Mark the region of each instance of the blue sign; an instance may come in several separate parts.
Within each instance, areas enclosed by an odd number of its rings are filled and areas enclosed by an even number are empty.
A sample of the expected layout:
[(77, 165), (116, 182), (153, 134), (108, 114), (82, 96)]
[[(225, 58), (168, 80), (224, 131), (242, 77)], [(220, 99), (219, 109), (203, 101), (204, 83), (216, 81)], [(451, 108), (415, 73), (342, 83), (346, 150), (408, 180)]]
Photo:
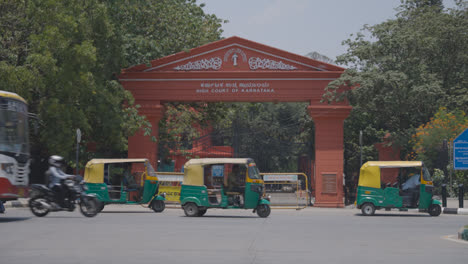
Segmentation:
[(454, 169), (457, 170), (468, 170), (468, 129), (467, 129), (459, 135), (453, 142), (454, 152)]
[(212, 168), (212, 176), (215, 177), (224, 177), (224, 165), (213, 165)]

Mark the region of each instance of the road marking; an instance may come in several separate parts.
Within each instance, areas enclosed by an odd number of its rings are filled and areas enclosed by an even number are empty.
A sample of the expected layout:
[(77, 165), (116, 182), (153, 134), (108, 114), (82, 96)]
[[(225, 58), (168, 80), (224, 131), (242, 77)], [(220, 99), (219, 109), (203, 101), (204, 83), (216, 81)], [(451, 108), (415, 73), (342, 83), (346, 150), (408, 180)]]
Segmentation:
[(443, 239), (459, 243), (463, 244), (468, 245), (468, 241), (463, 240), (456, 238), (459, 236), (455, 235), (449, 235), (441, 237)]

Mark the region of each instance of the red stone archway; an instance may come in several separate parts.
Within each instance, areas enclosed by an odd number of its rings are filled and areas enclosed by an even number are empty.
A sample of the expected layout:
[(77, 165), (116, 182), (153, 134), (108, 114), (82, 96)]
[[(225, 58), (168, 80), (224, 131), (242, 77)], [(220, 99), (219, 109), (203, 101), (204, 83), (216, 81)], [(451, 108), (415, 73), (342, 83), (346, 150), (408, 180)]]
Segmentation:
[[(309, 102), (308, 111), (315, 123), (316, 130), (315, 143), (316, 158), (315, 162), (316, 200), (315, 206), (332, 207), (343, 207), (343, 121), (349, 115), (351, 108), (346, 102), (334, 105), (329, 105), (320, 103), (324, 89), (329, 82), (339, 77), (344, 72), (343, 68), (311, 59), (237, 37), (231, 37), (195, 48), (187, 52), (182, 52), (152, 61), (151, 66), (140, 65), (123, 70), (119, 78), (124, 88), (132, 92), (137, 104), (141, 104), (141, 114), (146, 116), (153, 126), (153, 135), (158, 137), (158, 123), (164, 113), (163, 103), (172, 101), (187, 102)], [(128, 157), (148, 157), (155, 167), (157, 161), (158, 153), (157, 143), (152, 142), (140, 132), (129, 139)]]

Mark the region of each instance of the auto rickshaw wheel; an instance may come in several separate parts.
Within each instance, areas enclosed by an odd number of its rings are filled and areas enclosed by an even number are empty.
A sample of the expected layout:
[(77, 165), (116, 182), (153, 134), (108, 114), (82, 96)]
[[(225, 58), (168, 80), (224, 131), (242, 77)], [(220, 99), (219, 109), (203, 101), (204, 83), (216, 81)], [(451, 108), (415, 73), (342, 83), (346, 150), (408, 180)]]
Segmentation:
[(362, 214), (366, 216), (370, 216), (374, 215), (375, 211), (375, 206), (371, 203), (367, 203), (363, 204), (361, 208)]
[(98, 201), (98, 212), (100, 212), (104, 209), (105, 205), (105, 203), (104, 202)]
[(441, 213), (441, 206), (437, 204), (431, 204), (428, 211), (431, 216), (439, 216)]
[(153, 200), (151, 204), (151, 208), (154, 212), (159, 213), (159, 212), (163, 212), (165, 208), (165, 204), (164, 201), (160, 200)]
[(200, 216), (198, 215), (199, 211), (198, 206), (194, 203), (188, 203), (184, 205), (183, 209), (186, 216), (191, 217)]
[(271, 211), (270, 206), (266, 204), (261, 204), (260, 206), (259, 204), (256, 210), (259, 217), (265, 218), (269, 216)]
[(198, 214), (198, 216), (203, 216), (207, 211), (207, 209), (199, 209)]

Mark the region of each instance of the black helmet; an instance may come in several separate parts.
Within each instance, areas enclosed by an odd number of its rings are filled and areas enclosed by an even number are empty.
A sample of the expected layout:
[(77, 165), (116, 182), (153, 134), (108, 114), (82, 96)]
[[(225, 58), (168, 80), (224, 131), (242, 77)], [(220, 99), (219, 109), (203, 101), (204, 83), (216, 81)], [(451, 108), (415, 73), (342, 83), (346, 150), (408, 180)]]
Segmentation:
[(63, 157), (55, 155), (49, 157), (49, 163), (50, 165), (58, 168), (62, 166), (63, 161)]

